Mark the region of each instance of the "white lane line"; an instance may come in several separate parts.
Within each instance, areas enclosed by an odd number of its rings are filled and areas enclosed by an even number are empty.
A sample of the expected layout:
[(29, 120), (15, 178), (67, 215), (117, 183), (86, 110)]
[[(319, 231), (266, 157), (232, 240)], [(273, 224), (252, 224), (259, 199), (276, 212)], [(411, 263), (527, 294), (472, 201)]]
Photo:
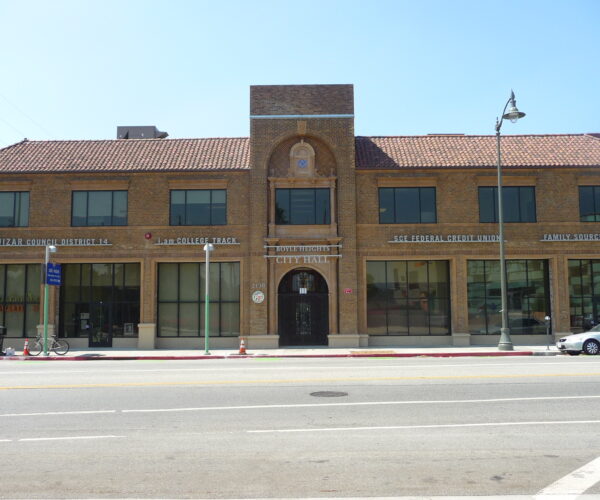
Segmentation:
[(583, 396), (556, 396), (521, 398), (506, 398), (459, 400), (423, 400), (401, 401), (359, 402), (324, 403), (289, 404), (255, 405), (202, 407), (170, 408), (140, 409), (82, 411), (49, 412), (0, 414), (0, 417), (50, 416), (57, 415), (97, 414), (118, 413), (148, 413), (171, 412), (216, 411), (241, 410), (270, 409), (314, 408), (325, 407), (348, 407), (371, 406), (400, 405), (463, 404), (504, 403), (510, 402), (533, 401), (588, 400), (600, 399), (600, 395), (585, 395)]
[[(551, 361), (535, 361), (529, 360), (521, 362), (501, 363), (494, 363), (492, 359), (489, 363), (472, 363), (468, 364), (462, 363), (434, 364), (421, 365), (417, 364), (411, 365), (403, 364), (405, 359), (412, 358), (398, 358), (398, 364), (390, 365), (366, 365), (362, 367), (371, 370), (393, 368), (412, 369), (419, 369), (455, 367), (468, 368), (472, 367), (523, 366), (530, 366), (555, 365), (561, 363), (567, 364), (571, 358), (564, 358), (557, 356)], [(167, 368), (145, 369), (122, 369), (110, 370), (110, 373), (142, 373), (165, 372), (235, 372), (240, 371), (240, 367), (209, 367), (207, 368)], [(82, 373), (86, 374), (107, 373), (106, 370), (91, 369), (87, 370), (70, 370), (66, 368), (62, 370), (34, 371), (30, 370), (24, 371), (0, 371), (0, 375), (14, 375), (67, 374)], [(298, 370), (298, 366), (244, 366), (242, 371), (289, 371)], [(326, 366), (303, 366), (302, 371), (310, 371), (347, 370), (357, 370), (357, 365), (340, 366), (336, 365)], [(585, 366), (599, 364), (600, 361), (586, 361)]]
[(593, 399), (600, 399), (600, 395), (591, 395), (587, 396), (568, 396), (546, 397), (518, 398), (474, 399), (475, 400), (433, 400), (393, 401), (371, 402), (318, 403), (302, 404), (251, 405), (239, 406), (203, 407), (175, 408), (153, 409), (140, 409), (120, 410), (124, 413), (139, 413), (172, 412), (230, 410), (263, 409), (298, 408), (331, 407), (366, 406), (404, 405), (443, 404), (467, 404), (529, 401), (552, 400)]
[(286, 429), (248, 430), (247, 433), (290, 433), (313, 432), (336, 432), (359, 431), (388, 430), (434, 429), (453, 428), (486, 427), (528, 426), (541, 425), (599, 424), (600, 420), (580, 420), (576, 421), (541, 421), (519, 422), (501, 422), (479, 423), (452, 424), (415, 425), (393, 426), (352, 427), (324, 428), (308, 428)]
[(71, 440), (79, 440), (102, 439), (124, 438), (127, 436), (107, 435), (103, 435), (101, 436), (76, 436), (54, 437), (27, 438), (18, 439), (19, 442), (48, 441)]
[(0, 414), (0, 417), (13, 417), (36, 416), (42, 416), (65, 415), (77, 415), (82, 414), (86, 415), (91, 414), (97, 414), (116, 413), (118, 410), (93, 410), (91, 411), (63, 411), (49, 412), (27, 413), (20, 413), (4, 414)]
[(590, 462), (572, 472), (543, 489), (536, 494), (535, 498), (543, 498), (549, 496), (555, 496), (560, 495), (561, 500), (566, 498), (572, 495), (572, 499), (583, 493), (600, 481), (600, 456)]

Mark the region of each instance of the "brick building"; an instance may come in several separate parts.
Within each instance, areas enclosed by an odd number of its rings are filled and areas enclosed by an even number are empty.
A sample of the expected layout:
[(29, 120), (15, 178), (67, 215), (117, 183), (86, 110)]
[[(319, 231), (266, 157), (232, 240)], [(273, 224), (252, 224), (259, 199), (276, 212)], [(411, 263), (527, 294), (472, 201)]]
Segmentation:
[[(433, 135), (413, 137), (356, 137), (352, 85), (300, 85), (296, 86), (253, 86), (250, 92), (250, 138), (167, 139), (153, 127), (119, 128), (119, 139), (96, 141), (24, 141), (0, 150), (0, 321), (11, 338), (33, 337), (40, 327), (43, 290), (41, 275), (45, 245), (57, 246), (51, 260), (62, 265), (62, 285), (51, 287), (49, 327), (76, 347), (200, 348), (204, 343), (205, 243), (215, 244), (210, 257), (210, 346), (236, 347), (241, 334), (252, 348), (307, 345), (348, 346), (497, 344), (499, 336), (500, 314), (495, 136)], [(509, 322), (514, 343), (545, 342), (544, 317), (551, 316), (554, 335), (583, 329), (600, 318), (600, 137), (596, 134), (502, 136)]]

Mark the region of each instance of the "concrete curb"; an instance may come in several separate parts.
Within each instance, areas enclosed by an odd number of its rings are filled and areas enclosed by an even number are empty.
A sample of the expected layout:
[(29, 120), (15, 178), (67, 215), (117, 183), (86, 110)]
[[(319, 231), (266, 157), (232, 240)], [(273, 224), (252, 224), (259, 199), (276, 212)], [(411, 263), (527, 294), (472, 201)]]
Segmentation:
[(537, 356), (557, 356), (563, 353), (552, 351), (491, 351), (475, 352), (463, 351), (461, 352), (425, 352), (403, 353), (362, 353), (302, 354), (251, 354), (241, 355), (237, 354), (219, 355), (196, 355), (192, 356), (182, 355), (147, 355), (143, 356), (129, 355), (95, 355), (55, 356), (25, 356), (21, 355), (7, 356), (0, 356), (0, 361), (104, 361), (157, 360), (199, 360), (222, 359), (253, 359), (276, 358), (397, 358), (420, 357), (438, 358), (459, 357), (492, 357)]

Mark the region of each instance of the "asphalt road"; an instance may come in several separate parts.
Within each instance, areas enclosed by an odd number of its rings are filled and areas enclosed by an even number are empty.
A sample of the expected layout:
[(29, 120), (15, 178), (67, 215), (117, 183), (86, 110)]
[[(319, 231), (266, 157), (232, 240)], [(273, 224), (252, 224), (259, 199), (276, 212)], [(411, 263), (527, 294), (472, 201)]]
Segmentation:
[(72, 362), (8, 361), (0, 363), (0, 498), (266, 498), (532, 495), (542, 499), (552, 494), (600, 496), (600, 357), (558, 357), (492, 358), (241, 359), (186, 361), (90, 361)]

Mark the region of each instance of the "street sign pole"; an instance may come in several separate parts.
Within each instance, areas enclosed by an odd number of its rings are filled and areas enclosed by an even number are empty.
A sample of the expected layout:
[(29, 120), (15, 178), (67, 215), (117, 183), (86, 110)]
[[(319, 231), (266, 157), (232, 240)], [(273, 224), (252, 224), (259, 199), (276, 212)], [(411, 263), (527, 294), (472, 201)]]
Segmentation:
[(49, 294), (48, 271), (48, 266), (50, 257), (50, 253), (56, 252), (56, 246), (52, 245), (47, 245), (45, 248), (45, 257), (44, 280), (44, 314), (43, 337), (43, 348), (44, 356), (48, 356), (48, 310)]

